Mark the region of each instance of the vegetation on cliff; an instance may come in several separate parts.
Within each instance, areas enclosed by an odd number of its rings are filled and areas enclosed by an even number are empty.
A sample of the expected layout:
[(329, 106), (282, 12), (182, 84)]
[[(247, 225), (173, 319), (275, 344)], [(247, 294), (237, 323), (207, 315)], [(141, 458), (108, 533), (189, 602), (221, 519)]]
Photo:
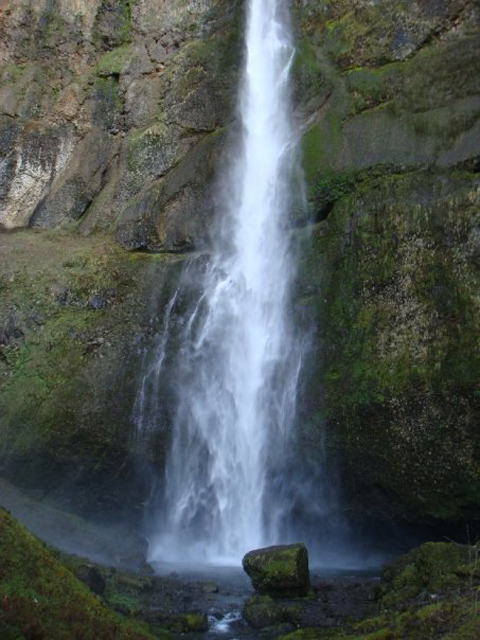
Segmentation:
[[(135, 514), (147, 490), (135, 466), (135, 449), (132, 434), (132, 415), (140, 372), (142, 340), (150, 340), (161, 320), (152, 321), (150, 304), (145, 307), (152, 281), (160, 283), (167, 279), (170, 284), (157, 296), (167, 296), (178, 275), (180, 262), (166, 258), (148, 259), (141, 255), (128, 257), (113, 241), (100, 237), (85, 239), (67, 232), (29, 232), (3, 235), (0, 239), (3, 267), (0, 279), (0, 401), (1, 413), (0, 450), (2, 474), (41, 497), (47, 496), (80, 513), (122, 520)], [(155, 449), (160, 461), (166, 442)]]
[(358, 622), (344, 623), (341, 629), (302, 629), (294, 633), (282, 636), (282, 640), (318, 640), (330, 638), (338, 640), (355, 639), (360, 640), (399, 640), (406, 638), (413, 640), (472, 640), (478, 637), (480, 574), (479, 550), (477, 546), (465, 546), (448, 543), (427, 543), (402, 557), (387, 567), (377, 591), (377, 615)]
[(315, 3), (297, 2), (297, 16), (305, 36), (296, 61), (297, 92), (308, 97), (304, 107), (311, 123), (303, 139), (303, 153), (310, 203), (309, 220), (316, 223), (310, 235), (299, 233), (300, 257), (297, 314), (316, 325), (315, 347), (317, 367), (306, 392), (302, 414), (303, 443), (317, 439), (319, 429), (326, 434), (327, 460), (340, 462), (350, 509), (360, 514), (419, 523), (447, 523), (475, 527), (479, 525), (480, 459), (477, 429), (480, 402), (474, 373), (479, 369), (478, 251), (480, 87), (478, 73), (478, 6), (473, 2), (412, 3), (353, 3), (348, 1)]

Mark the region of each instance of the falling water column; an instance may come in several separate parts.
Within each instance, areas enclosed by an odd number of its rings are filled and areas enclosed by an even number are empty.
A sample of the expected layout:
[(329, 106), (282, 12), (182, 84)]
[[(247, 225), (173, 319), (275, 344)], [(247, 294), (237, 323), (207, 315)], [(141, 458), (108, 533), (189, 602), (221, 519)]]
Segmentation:
[(287, 228), (297, 137), (292, 124), (288, 78), (294, 54), (286, 1), (282, 0), (251, 0), (248, 5), (245, 64), (239, 95), (242, 135), (235, 153), (237, 160), (223, 179), (229, 198), (219, 213), (223, 220), (204, 283), (202, 295), (192, 310), (183, 335), (178, 375), (178, 400), (172, 447), (166, 471), (164, 500), (156, 521), (157, 534), (151, 545), (151, 559), (238, 562), (245, 550), (279, 541), (278, 521), (283, 508), (279, 498), (268, 491), (270, 478), (281, 473), (283, 454), (292, 432), (300, 354), (289, 322), (288, 305), (293, 271)]

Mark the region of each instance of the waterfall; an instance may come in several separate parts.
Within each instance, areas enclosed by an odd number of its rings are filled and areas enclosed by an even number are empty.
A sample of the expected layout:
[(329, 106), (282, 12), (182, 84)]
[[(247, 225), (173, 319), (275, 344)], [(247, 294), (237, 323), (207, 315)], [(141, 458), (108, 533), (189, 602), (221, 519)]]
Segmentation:
[(142, 360), (142, 368), (145, 372), (137, 394), (133, 412), (137, 442), (137, 449), (151, 444), (151, 436), (158, 427), (157, 405), (158, 401), (162, 370), (165, 360), (172, 312), (178, 297), (178, 290), (176, 290), (165, 310), (163, 321), (163, 332), (155, 340), (153, 359), (149, 362), (149, 352), (144, 349)]
[[(248, 3), (245, 64), (239, 94), (239, 112), (242, 129), (235, 160), (221, 180), (228, 199), (219, 213), (223, 220), (206, 273), (202, 294), (185, 322), (176, 381), (178, 402), (174, 422), (173, 440), (166, 471), (163, 504), (155, 518), (156, 536), (151, 540), (150, 559), (239, 562), (244, 551), (283, 540), (280, 529), (284, 509), (279, 481), (291, 441), (298, 378), (301, 365), (301, 351), (289, 318), (289, 297), (294, 270), (289, 241), (288, 225), (293, 177), (297, 158), (297, 133), (293, 125), (289, 91), (289, 77), (295, 51), (292, 40), (287, 3), (283, 0), (252, 0)], [(154, 368), (151, 373), (156, 382), (159, 372)]]

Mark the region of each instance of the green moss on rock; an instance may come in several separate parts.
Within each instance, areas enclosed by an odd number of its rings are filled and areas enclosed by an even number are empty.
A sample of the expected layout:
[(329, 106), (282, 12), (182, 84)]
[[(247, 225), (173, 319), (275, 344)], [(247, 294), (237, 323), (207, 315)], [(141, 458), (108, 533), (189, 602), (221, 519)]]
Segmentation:
[(274, 599), (267, 595), (255, 595), (247, 600), (243, 608), (243, 615), (248, 624), (255, 629), (264, 629), (277, 626), (283, 623), (295, 624), (299, 624), (305, 609), (305, 603), (300, 600), (287, 602)]
[(249, 552), (242, 560), (244, 569), (251, 579), (254, 587), (259, 593), (279, 595), (305, 595), (308, 591), (310, 584), (309, 580), (308, 553), (305, 545), (301, 544), (286, 545), (270, 547)]
[(378, 604), (380, 609), (376, 615), (359, 622), (345, 622), (341, 628), (332, 629), (312, 628), (300, 629), (290, 634), (281, 636), (282, 640), (303, 640), (331, 638), (338, 640), (354, 639), (359, 640), (402, 640), (406, 638), (417, 640), (469, 640), (477, 637), (478, 623), (477, 599), (480, 586), (480, 573), (478, 568), (479, 548), (449, 543), (427, 543), (396, 560), (386, 568), (378, 589)]
[(121, 122), (123, 107), (123, 97), (117, 75), (110, 75), (107, 77), (99, 77), (95, 79), (93, 94), (95, 103), (93, 116), (95, 124), (110, 133), (118, 133), (121, 126)]
[(132, 46), (127, 44), (109, 51), (102, 56), (99, 60), (96, 67), (96, 71), (98, 75), (103, 76), (120, 75), (126, 71), (132, 58)]
[(459, 589), (466, 584), (467, 577), (471, 572), (472, 578), (475, 574), (478, 552), (477, 548), (447, 543), (426, 543), (391, 564), (385, 569), (380, 594), (382, 606), (386, 607), (397, 606), (404, 606), (425, 591), (429, 593), (446, 592)]
[(131, 40), (132, 32), (132, 10), (135, 0), (102, 0), (97, 13), (93, 30), (93, 36), (96, 43), (109, 48), (121, 46)]
[(305, 169), (307, 184), (312, 185), (320, 173), (330, 173), (336, 169), (336, 160), (341, 151), (344, 140), (344, 134), (342, 130), (342, 111), (340, 107), (328, 111), (324, 117), (310, 128), (304, 136), (302, 140), (302, 149), (303, 165)]
[(331, 91), (330, 83), (326, 71), (326, 67), (320, 63), (313, 48), (307, 39), (298, 42), (292, 73), (294, 86), (294, 90), (297, 101), (306, 103), (313, 98), (318, 102), (325, 99)]
[(315, 384), (322, 387), (323, 416), (330, 429), (332, 447), (340, 449), (357, 488), (361, 482), (363, 498), (390, 516), (399, 513), (412, 519), (426, 518), (467, 522), (478, 519), (479, 482), (478, 447), (474, 426), (479, 397), (471, 374), (478, 369), (478, 316), (475, 289), (476, 273), (474, 245), (478, 176), (466, 173), (413, 173), (357, 179), (354, 191), (340, 197), (330, 214), (307, 241), (302, 257), (298, 292), (303, 312), (309, 307), (313, 317), (318, 316), (322, 358)]
[[(1, 413), (0, 452), (3, 474), (29, 490), (41, 491), (62, 503), (72, 500), (77, 511), (121, 515), (125, 507), (135, 509), (134, 503), (141, 501), (142, 481), (135, 472), (131, 446), (131, 415), (135, 400), (140, 363), (135, 344), (136, 336), (142, 336), (151, 316), (145, 301), (151, 293), (149, 281), (162, 282), (170, 263), (168, 258), (150, 259), (146, 256), (131, 256), (122, 252), (111, 239), (99, 237), (85, 239), (64, 232), (40, 233), (30, 231), (7, 237), (3, 241), (6, 268), (0, 289), (0, 331), (3, 343), (0, 347), (0, 401)], [(173, 264), (164, 293), (167, 297), (179, 274)], [(167, 444), (164, 435), (155, 450), (160, 454)]]

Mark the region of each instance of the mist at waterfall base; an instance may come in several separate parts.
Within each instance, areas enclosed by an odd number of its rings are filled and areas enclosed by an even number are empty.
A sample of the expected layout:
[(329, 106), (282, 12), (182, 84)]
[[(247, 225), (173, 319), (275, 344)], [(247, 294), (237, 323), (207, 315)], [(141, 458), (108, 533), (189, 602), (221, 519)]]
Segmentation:
[(161, 420), (158, 403), (168, 395), (174, 408), (170, 413), (172, 437), (164, 474), (155, 481), (146, 514), (150, 561), (238, 565), (246, 551), (273, 544), (305, 541), (316, 564), (335, 566), (352, 565), (347, 525), (339, 510), (334, 483), (322, 476), (318, 459), (313, 463), (296, 440), (297, 399), (308, 348), (308, 336), (295, 330), (292, 314), (292, 289), (295, 279), (295, 260), (288, 220), (299, 192), (298, 133), (294, 124), (289, 89), (290, 72), (295, 53), (287, 4), (282, 0), (252, 0), (248, 5), (245, 64), (239, 95), (239, 120), (242, 129), (231, 151), (233, 158), (219, 175), (216, 202), (218, 224), (213, 234), (213, 253), (190, 259), (164, 313), (163, 328), (152, 351), (145, 354), (145, 374), (141, 383), (134, 412), (139, 447), (145, 449), (152, 444)]

